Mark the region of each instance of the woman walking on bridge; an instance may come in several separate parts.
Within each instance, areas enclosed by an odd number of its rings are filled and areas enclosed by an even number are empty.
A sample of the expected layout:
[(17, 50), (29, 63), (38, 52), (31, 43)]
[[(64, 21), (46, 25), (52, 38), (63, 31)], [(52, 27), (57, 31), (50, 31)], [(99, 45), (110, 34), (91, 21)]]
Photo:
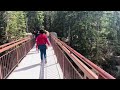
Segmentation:
[[(40, 51), (41, 62), (43, 62), (43, 58), (44, 60), (45, 58), (45, 63), (47, 63), (46, 54), (46, 45), (47, 43), (50, 47), (50, 43), (47, 38), (47, 36), (43, 33), (45, 33), (44, 30), (40, 30), (40, 34), (36, 39), (36, 49), (37, 47)], [(44, 55), (44, 58), (43, 57)]]

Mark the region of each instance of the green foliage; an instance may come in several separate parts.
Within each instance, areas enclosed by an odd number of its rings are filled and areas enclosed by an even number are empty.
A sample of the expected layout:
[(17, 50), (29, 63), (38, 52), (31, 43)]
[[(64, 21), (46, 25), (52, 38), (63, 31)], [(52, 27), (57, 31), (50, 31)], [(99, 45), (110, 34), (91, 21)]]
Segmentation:
[(41, 11), (26, 11), (26, 13), (25, 11), (26, 15), (28, 27), (29, 32), (33, 32), (34, 30), (38, 31), (37, 30), (41, 29), (43, 25), (42, 26), (44, 17), (43, 14), (43, 12)]
[[(68, 38), (68, 44), (80, 53), (84, 55), (84, 56), (88, 58), (93, 62), (98, 65), (105, 70), (111, 74), (117, 77), (117, 69), (115, 69), (117, 64), (116, 60), (111, 60), (111, 57), (113, 57), (116, 55), (120, 56), (120, 16), (120, 12), (116, 11), (77, 11), (62, 11), (46, 12), (46, 11), (44, 12), (45, 16), (45, 20), (43, 20), (47, 23), (43, 26), (46, 26), (48, 30), (56, 32), (60, 38)], [(50, 26), (51, 28), (48, 27)], [(113, 73), (114, 71), (114, 75)]]
[(9, 40), (16, 39), (17, 39), (24, 36), (26, 31), (26, 28), (25, 17), (23, 13), (23, 11), (8, 11), (7, 14), (8, 15), (7, 20), (7, 35)]
[(43, 24), (42, 26), (43, 20), (44, 19), (43, 12), (41, 11), (1, 11), (0, 14), (0, 44), (5, 44), (3, 43), (9, 42), (13, 40), (19, 39), (20, 38), (25, 37), (26, 33), (33, 32), (33, 30), (39, 30), (37, 29), (42, 28)]
[(1, 45), (7, 42), (6, 38), (5, 34), (6, 36), (6, 12), (4, 11), (0, 11), (0, 45)]

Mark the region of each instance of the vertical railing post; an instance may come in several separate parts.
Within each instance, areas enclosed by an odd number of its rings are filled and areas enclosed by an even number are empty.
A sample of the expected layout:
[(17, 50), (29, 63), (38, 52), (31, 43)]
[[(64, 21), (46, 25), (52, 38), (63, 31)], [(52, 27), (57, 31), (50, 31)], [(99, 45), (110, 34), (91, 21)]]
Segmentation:
[(0, 79), (2, 79), (2, 68), (0, 64)]
[(99, 73), (98, 75), (98, 79), (104, 79)]
[[(26, 56), (27, 53), (26, 50), (26, 40), (24, 43), (24, 48), (25, 52), (24, 50)], [(29, 46), (29, 45), (28, 44), (28, 46)]]
[[(0, 57), (0, 79), (3, 79), (8, 77), (14, 69), (17, 65), (18, 66), (19, 63), (27, 53), (33, 46), (34, 44), (34, 38), (30, 37), (32, 38), (24, 38), (18, 41), (15, 41), (16, 43), (11, 44), (1, 49), (4, 51), (0, 52), (0, 53), (4, 52), (6, 53), (1, 56)], [(7, 47), (9, 48), (4, 50), (4, 48), (5, 48)], [(8, 52), (5, 52), (6, 51)]]
[(65, 67), (64, 68), (65, 65), (65, 60), (63, 55), (63, 77), (64, 79)]
[[(19, 62), (19, 54), (18, 56), (19, 52), (18, 54), (18, 49), (16, 45), (16, 55), (17, 63), (20, 63)], [(18, 64), (17, 65), (18, 68)]]
[(86, 79), (86, 76), (85, 73), (83, 78)]

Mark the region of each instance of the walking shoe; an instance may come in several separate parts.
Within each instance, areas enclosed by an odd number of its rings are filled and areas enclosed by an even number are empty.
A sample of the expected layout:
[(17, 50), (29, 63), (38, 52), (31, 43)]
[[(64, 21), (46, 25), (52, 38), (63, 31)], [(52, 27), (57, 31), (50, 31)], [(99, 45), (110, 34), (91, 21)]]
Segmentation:
[(47, 60), (45, 60), (45, 65), (47, 62)]
[(41, 60), (41, 63), (43, 63), (43, 60)]

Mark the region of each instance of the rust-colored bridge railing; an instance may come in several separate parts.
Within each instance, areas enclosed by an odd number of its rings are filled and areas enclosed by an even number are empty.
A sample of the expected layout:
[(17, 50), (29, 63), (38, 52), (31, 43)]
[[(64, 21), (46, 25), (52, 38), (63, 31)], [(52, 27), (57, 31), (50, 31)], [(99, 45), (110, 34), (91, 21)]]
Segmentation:
[(0, 54), (2, 54), (0, 57), (0, 79), (4, 79), (8, 77), (8, 76), (14, 69), (19, 63), (22, 59), (30, 50), (34, 45), (35, 43), (34, 37), (32, 36), (28, 36), (28, 37), (21, 39), (19, 39), (19, 40), (8, 43), (1, 46), (0, 47)]
[(115, 78), (105, 71), (93, 63), (89, 60), (79, 53), (63, 42), (57, 38), (56, 38), (54, 34), (51, 33), (50, 36), (50, 40), (54, 50), (59, 63), (61, 67), (63, 73), (64, 79), (115, 79)]

